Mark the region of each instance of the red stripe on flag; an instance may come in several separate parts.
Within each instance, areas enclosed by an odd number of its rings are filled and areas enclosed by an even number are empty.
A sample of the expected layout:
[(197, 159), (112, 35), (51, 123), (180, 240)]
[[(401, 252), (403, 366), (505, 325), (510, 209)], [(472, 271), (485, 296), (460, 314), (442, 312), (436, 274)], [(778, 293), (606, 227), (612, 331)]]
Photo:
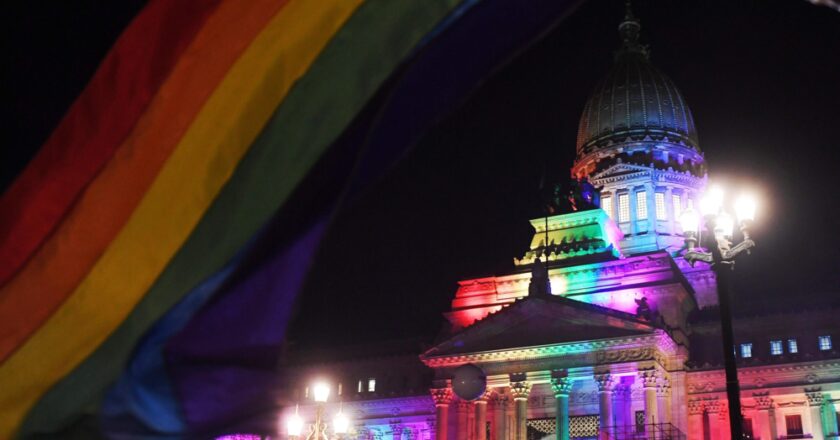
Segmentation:
[(131, 130), (183, 51), (221, 0), (152, 0), (138, 15), (121, 35), (104, 59), (91, 80), (37, 154), (0, 199), (0, 285), (5, 284), (39, 247), (72, 206), (79, 193), (97, 174)]

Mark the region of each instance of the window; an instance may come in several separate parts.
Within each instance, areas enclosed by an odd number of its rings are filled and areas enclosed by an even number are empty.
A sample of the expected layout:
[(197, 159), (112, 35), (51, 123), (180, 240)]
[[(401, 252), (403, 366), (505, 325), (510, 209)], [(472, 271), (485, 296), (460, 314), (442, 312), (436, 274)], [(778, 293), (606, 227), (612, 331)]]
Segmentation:
[(785, 419), (787, 434), (788, 437), (795, 436), (801, 436), (803, 433), (801, 415), (795, 414), (797, 415), (786, 415)]
[(831, 336), (819, 336), (818, 338), (818, 342), (819, 350), (824, 351), (831, 350), (832, 348), (832, 343)]
[(752, 420), (749, 418), (743, 418), (743, 424), (742, 422), (743, 430), (743, 434), (745, 439), (753, 439), (754, 437)]
[(667, 217), (665, 203), (665, 194), (657, 192), (655, 195), (655, 204), (656, 216), (657, 220), (667, 220)]
[(689, 198), (687, 200), (687, 209), (692, 209), (693, 211), (694, 207), (693, 204), (693, 200)]
[(337, 388), (337, 393), (339, 396), (343, 394), (343, 385), (342, 383), (338, 383)]
[(619, 212), (618, 214), (619, 218), (619, 222), (627, 222), (630, 220), (629, 207), (629, 194), (621, 194), (618, 196), (619, 206)]
[(304, 398), (309, 398), (309, 387), (305, 387), (304, 392)]
[(357, 384), (357, 393), (362, 393), (363, 391), (363, 380), (360, 379)]
[(367, 391), (370, 392), (375, 392), (376, 385), (376, 381), (375, 378), (371, 378), (369, 379), (368, 380), (367, 387)]
[(606, 213), (610, 218), (613, 218), (612, 196), (606, 196), (601, 198), (601, 207)]
[(636, 193), (637, 215), (637, 220), (644, 220), (648, 218), (648, 213), (647, 206), (646, 191), (640, 191)]
[(682, 212), (681, 207), (681, 196), (677, 194), (673, 194), (675, 195), (672, 195), (672, 200), (674, 212), (674, 217), (675, 219), (679, 219)]
[(788, 342), (788, 352), (792, 354), (794, 354), (798, 353), (798, 344), (796, 339), (789, 339)]
[(741, 357), (744, 358), (751, 358), (752, 356), (752, 343), (742, 343), (741, 346)]
[(635, 420), (636, 432), (639, 433), (643, 433), (645, 430), (645, 425), (646, 421), (645, 412), (643, 411), (636, 411), (635, 414)]
[(771, 340), (770, 343), (770, 354), (773, 355), (779, 355), (783, 354), (783, 348), (782, 341), (780, 340)]

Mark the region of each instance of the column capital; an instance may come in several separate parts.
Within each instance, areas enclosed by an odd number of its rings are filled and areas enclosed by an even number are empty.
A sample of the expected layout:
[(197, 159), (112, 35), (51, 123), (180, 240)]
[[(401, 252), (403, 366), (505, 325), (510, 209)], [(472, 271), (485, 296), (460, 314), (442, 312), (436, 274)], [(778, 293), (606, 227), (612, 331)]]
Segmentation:
[(531, 383), (526, 381), (518, 381), (516, 382), (511, 382), (510, 385), (511, 394), (514, 400), (527, 400), (531, 390)]
[(496, 406), (500, 408), (504, 408), (507, 404), (509, 400), (507, 396), (501, 393), (497, 392), (495, 392), (494, 394), (493, 392), (491, 399)]
[(721, 404), (720, 408), (718, 412), (718, 416), (719, 420), (728, 420), (728, 414), (729, 416), (728, 408), (725, 404)]
[(607, 372), (608, 373), (601, 373), (593, 375), (595, 381), (598, 388), (599, 393), (611, 392), (614, 390), (616, 383), (616, 378)]
[(552, 390), (554, 393), (555, 397), (566, 396), (570, 394), (571, 389), (573, 385), (573, 380), (567, 376), (560, 377), (552, 377), (550, 380)]
[(688, 402), (688, 411), (689, 415), (702, 415), (705, 409), (705, 402), (701, 399), (697, 398), (695, 399), (690, 399)]
[(644, 388), (657, 388), (658, 373), (655, 367), (649, 367), (651, 368), (639, 369), (638, 372), (638, 376)]
[(755, 402), (756, 409), (761, 410), (770, 410), (773, 406), (773, 399), (769, 397), (769, 391), (765, 391), (763, 392), (755, 392), (752, 394)]
[(453, 393), (451, 387), (446, 387), (442, 388), (431, 388), (430, 392), (434, 402), (435, 406), (449, 405), (452, 401), (453, 397)]
[(663, 378), (660, 382), (657, 387), (657, 395), (664, 397), (668, 397), (671, 393), (671, 386), (669, 378)]
[(458, 399), (455, 405), (456, 407), (457, 412), (462, 412), (466, 413), (469, 410), (470, 406), (470, 402), (465, 400), (459, 399)]
[(709, 413), (718, 413), (726, 411), (724, 403), (717, 398), (711, 399), (705, 399), (704, 405), (704, 409)]
[(473, 399), (473, 402), (477, 404), (480, 403), (485, 404), (492, 399), (495, 393), (492, 389), (486, 389), (485, 392), (475, 399)]
[(805, 388), (804, 390), (808, 403), (810, 407), (818, 406), (822, 406), (824, 400), (824, 396), (822, 392), (821, 387), (815, 387), (813, 388)]

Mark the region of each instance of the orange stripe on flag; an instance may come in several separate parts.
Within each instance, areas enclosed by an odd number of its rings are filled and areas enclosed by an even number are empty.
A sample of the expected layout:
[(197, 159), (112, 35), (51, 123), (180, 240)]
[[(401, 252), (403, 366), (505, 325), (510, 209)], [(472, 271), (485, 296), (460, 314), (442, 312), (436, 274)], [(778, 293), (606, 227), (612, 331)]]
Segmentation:
[(201, 108), (236, 60), (286, 1), (256, 0), (245, 3), (226, 1), (208, 19), (131, 133), (104, 169), (85, 191), (76, 205), (52, 236), (18, 275), (0, 290), (0, 361), (4, 360), (34, 332), (75, 289), (123, 226)]

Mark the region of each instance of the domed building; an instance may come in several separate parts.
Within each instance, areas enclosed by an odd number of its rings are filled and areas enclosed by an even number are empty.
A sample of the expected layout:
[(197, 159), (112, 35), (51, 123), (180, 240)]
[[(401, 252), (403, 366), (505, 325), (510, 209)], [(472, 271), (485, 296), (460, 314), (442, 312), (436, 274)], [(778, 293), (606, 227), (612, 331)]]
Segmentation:
[[(387, 440), (676, 439), (707, 440), (730, 439), (715, 276), (707, 264), (688, 265), (678, 253), (685, 240), (678, 219), (682, 211), (695, 205), (707, 182), (707, 171), (691, 111), (674, 83), (650, 63), (649, 50), (639, 42), (640, 23), (629, 11), (619, 27), (621, 41), (611, 72), (596, 86), (582, 110), (571, 177), (591, 182), (600, 192), (600, 206), (530, 220), (534, 233), (530, 246), (514, 262), (512, 273), (460, 281), (449, 311), (443, 313), (449, 324), (433, 345), (419, 349), (416, 343), (383, 344), (318, 355), (298, 353), (283, 370), (285, 415), (299, 411), (311, 420), (317, 414), (342, 412), (353, 420), (350, 437), (367, 440)], [(738, 362), (745, 435), (751, 439), (838, 438), (838, 409), (840, 405), (840, 356), (832, 338), (840, 338), (834, 310), (805, 312), (789, 310), (738, 318), (735, 324), (735, 351)], [(325, 407), (313, 402), (312, 378), (329, 378), (336, 399), (344, 403)]]
[(587, 178), (601, 190), (601, 206), (618, 224), (625, 236), (621, 248), (628, 252), (639, 252), (683, 245), (677, 221), (681, 210), (692, 206), (705, 185), (707, 174), (691, 111), (681, 93), (671, 80), (650, 63), (648, 49), (639, 43), (640, 23), (629, 13), (619, 27), (622, 45), (615, 55), (615, 64), (611, 72), (597, 85), (587, 101), (580, 120), (577, 141), (577, 155), (571, 174), (576, 179)]

